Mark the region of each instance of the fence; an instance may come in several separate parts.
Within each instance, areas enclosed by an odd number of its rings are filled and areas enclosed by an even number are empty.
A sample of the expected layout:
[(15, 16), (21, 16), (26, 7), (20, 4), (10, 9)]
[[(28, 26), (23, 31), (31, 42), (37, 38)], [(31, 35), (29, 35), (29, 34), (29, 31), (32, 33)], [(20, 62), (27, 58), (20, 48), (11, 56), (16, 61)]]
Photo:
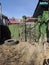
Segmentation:
[[(25, 41), (25, 38), (26, 38), (26, 41), (28, 41), (28, 42), (34, 42), (37, 41), (37, 35), (38, 34), (36, 28), (34, 27), (36, 25), (36, 23), (28, 24), (28, 23), (23, 23), (20, 25), (20, 39), (21, 41)], [(25, 25), (25, 24), (27, 24)], [(25, 32), (25, 31), (27, 31)], [(25, 27), (26, 26), (26, 27)], [(26, 36), (26, 37), (25, 37)]]

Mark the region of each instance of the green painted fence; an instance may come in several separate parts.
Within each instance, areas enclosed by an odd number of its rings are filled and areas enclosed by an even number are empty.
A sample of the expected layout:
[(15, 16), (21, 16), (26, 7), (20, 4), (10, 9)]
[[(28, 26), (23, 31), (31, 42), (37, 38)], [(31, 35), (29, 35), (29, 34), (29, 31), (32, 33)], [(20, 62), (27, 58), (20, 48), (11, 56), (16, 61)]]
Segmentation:
[(10, 24), (9, 27), (11, 34), (11, 38), (15, 39), (19, 39), (19, 24)]

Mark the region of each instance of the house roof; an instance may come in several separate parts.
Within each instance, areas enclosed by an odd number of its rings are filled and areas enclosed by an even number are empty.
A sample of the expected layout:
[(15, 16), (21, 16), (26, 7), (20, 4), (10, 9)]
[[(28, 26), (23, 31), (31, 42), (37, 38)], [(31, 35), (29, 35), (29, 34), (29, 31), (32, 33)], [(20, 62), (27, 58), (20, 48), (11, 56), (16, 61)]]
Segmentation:
[(21, 24), (21, 19), (10, 18), (9, 20), (9, 24)]
[(37, 18), (28, 18), (27, 17), (26, 22), (36, 22), (37, 20)]

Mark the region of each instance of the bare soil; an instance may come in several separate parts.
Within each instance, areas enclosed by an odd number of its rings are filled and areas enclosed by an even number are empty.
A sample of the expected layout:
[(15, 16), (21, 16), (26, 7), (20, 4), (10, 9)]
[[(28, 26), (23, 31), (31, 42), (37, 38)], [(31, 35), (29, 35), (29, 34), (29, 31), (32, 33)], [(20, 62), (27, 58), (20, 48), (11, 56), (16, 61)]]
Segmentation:
[[(47, 42), (44, 46), (41, 44), (36, 43), (32, 44), (27, 42), (20, 42), (19, 44), (8, 46), (4, 44), (2, 45), (0, 45), (0, 65), (43, 65), (43, 62), (45, 58), (48, 59), (49, 57), (49, 44)], [(45, 48), (46, 48), (46, 49), (45, 50)]]

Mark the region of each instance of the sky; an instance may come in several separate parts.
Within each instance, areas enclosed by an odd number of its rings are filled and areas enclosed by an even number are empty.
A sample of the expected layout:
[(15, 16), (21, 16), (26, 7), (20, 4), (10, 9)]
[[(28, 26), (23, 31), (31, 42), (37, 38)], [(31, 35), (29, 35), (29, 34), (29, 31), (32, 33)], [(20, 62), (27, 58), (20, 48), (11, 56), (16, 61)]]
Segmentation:
[(36, 6), (38, 2), (38, 0), (0, 0), (0, 1), (2, 5), (2, 13), (10, 18), (13, 17), (17, 18), (21, 18), (23, 15), (28, 16), (30, 16), (30, 18), (33, 14), (35, 10)]

